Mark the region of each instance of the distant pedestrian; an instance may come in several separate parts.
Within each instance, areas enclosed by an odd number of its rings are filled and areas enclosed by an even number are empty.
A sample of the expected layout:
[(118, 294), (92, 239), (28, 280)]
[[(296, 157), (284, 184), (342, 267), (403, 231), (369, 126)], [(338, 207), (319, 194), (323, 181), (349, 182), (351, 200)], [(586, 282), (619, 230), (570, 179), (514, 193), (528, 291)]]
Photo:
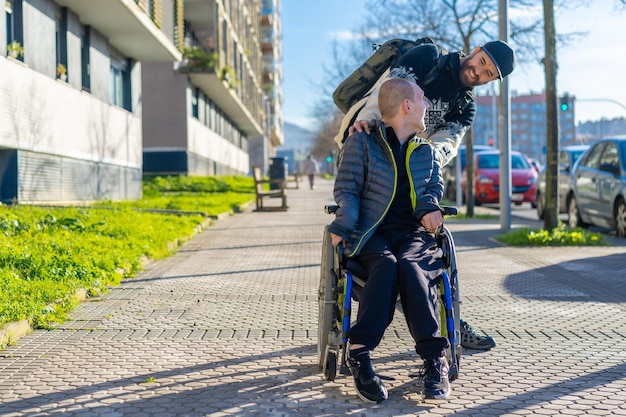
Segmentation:
[(307, 159), (304, 163), (304, 171), (306, 175), (308, 175), (310, 187), (311, 190), (315, 189), (314, 180), (315, 182), (315, 175), (319, 174), (319, 168), (318, 163), (312, 155), (309, 155)]

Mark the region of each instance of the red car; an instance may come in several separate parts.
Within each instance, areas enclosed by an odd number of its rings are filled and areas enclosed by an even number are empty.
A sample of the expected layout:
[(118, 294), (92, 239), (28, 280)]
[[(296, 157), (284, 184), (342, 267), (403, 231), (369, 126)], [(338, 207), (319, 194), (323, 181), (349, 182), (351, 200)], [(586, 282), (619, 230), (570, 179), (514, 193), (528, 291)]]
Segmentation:
[[(475, 179), (474, 192), (475, 204), (478, 205), (485, 203), (499, 203), (499, 164), (500, 158), (499, 151), (482, 151), (475, 154)], [(538, 174), (536, 170), (529, 164), (528, 159), (524, 154), (515, 151), (511, 151), (511, 182), (512, 202), (518, 205), (529, 201), (534, 208), (536, 205), (536, 191)], [(462, 186), (464, 195), (467, 196), (467, 179), (466, 172), (463, 171)]]

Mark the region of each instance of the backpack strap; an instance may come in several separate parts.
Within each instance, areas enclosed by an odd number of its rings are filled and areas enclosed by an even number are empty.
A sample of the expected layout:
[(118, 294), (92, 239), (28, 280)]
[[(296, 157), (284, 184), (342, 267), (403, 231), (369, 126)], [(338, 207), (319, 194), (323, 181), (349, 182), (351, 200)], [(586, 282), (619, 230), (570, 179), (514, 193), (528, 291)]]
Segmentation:
[(443, 53), (440, 47), (440, 54), (438, 58), (437, 63), (426, 75), (423, 82), (423, 87), (427, 86), (435, 80), (438, 75), (446, 66), (448, 62), (448, 58), (449, 58), (447, 53)]

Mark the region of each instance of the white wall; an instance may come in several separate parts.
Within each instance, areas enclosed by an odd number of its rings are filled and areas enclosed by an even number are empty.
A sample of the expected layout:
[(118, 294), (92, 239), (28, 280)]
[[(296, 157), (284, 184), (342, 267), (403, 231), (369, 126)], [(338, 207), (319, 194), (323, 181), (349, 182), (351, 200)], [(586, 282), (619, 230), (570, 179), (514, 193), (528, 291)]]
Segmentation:
[(249, 155), (245, 152), (223, 138), (216, 133), (209, 129), (193, 117), (188, 117), (189, 132), (188, 143), (188, 151), (217, 162), (241, 173), (247, 174), (249, 171)]
[(49, 77), (32, 70), (20, 63), (0, 56), (0, 113), (0, 147), (4, 147), (70, 157), (131, 167), (142, 167), (141, 121), (139, 117), (120, 108), (100, 101), (90, 94), (73, 89), (68, 83), (53, 80)]

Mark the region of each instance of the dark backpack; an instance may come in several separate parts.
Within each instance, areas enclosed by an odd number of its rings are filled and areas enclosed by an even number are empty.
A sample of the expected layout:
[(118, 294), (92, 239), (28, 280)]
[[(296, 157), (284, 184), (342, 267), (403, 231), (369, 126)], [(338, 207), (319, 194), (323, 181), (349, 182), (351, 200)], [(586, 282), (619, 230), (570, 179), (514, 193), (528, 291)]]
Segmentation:
[[(434, 43), (432, 39), (428, 37), (424, 37), (416, 40), (393, 39), (388, 41), (381, 45), (374, 45), (375, 51), (366, 61), (349, 76), (337, 86), (333, 94), (333, 99), (338, 108), (346, 114), (352, 105), (363, 98), (376, 83), (382, 75), (394, 62), (398, 57), (408, 50), (415, 46), (427, 43)], [(423, 87), (435, 79), (440, 69), (440, 64), (438, 64), (429, 72), (421, 83)], [(446, 55), (448, 51), (443, 48), (439, 47), (441, 55)], [(440, 59), (440, 63), (444, 61)]]

